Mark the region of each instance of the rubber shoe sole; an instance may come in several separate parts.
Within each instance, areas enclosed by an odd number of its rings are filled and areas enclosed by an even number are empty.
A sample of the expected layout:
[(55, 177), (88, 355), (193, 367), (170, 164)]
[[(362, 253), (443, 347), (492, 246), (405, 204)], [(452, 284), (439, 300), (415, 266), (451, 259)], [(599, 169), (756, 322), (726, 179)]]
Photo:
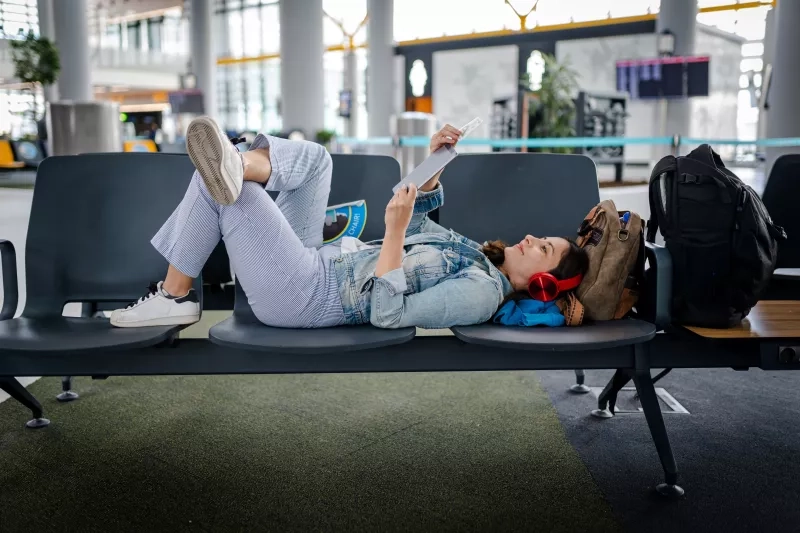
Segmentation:
[(180, 316), (160, 317), (139, 321), (116, 322), (112, 320), (111, 324), (116, 327), (123, 328), (127, 327), (130, 328), (146, 327), (151, 326), (168, 326), (187, 325), (195, 323), (199, 321), (199, 316), (193, 315), (187, 315), (185, 316)]
[(241, 190), (241, 184), (234, 179), (225, 168), (225, 150), (229, 148), (227, 139), (223, 139), (216, 124), (212, 119), (205, 117), (200, 117), (192, 121), (187, 131), (187, 151), (192, 162), (202, 178), (212, 198), (221, 205), (231, 205), (237, 200)]

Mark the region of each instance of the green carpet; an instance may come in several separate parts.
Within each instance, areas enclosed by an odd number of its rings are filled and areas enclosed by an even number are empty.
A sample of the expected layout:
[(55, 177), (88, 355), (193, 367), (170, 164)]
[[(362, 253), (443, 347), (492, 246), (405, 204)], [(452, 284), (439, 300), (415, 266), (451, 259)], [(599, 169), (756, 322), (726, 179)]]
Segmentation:
[(30, 414), (12, 399), (0, 405), (0, 531), (207, 531), (252, 530), (295, 531), (366, 530), (619, 531), (619, 527), (606, 502), (566, 438), (552, 405), (532, 372), (475, 373), (164, 377), (113, 377), (106, 381), (76, 380), (79, 401), (61, 405), (54, 399), (61, 381), (48, 377), (30, 386), (53, 423), (48, 428), (34, 431), (23, 428)]

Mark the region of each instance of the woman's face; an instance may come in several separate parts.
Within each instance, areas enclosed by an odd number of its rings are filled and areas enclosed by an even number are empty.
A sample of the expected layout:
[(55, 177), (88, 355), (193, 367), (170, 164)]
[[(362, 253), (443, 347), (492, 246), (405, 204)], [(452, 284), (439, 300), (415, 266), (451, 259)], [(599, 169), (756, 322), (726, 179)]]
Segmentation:
[(503, 270), (516, 291), (527, 290), (529, 281), (532, 275), (543, 272), (548, 272), (556, 268), (569, 249), (569, 242), (565, 239), (556, 237), (550, 238), (538, 238), (528, 235), (517, 244), (505, 248), (504, 255)]

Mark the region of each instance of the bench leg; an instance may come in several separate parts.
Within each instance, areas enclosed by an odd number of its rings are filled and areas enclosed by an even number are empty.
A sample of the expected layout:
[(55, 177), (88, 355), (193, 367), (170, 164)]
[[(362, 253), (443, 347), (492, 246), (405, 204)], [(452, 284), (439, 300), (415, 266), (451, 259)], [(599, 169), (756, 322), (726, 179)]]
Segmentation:
[(62, 379), (62, 392), (55, 397), (60, 402), (69, 402), (78, 399), (79, 395), (75, 392), (71, 390), (72, 388), (72, 376), (63, 376)]
[[(653, 384), (657, 383), (657, 382), (671, 372), (672, 368), (667, 368), (658, 374), (654, 377), (652, 379)], [(638, 400), (639, 398), (638, 392), (634, 394), (634, 399)]]
[(665, 474), (665, 483), (659, 484), (656, 488), (657, 492), (663, 496), (671, 498), (677, 498), (683, 496), (684, 490), (677, 485), (678, 477), (678, 471), (666, 429), (650, 371), (646, 345), (636, 346), (636, 369), (633, 377), (642, 407), (654, 442)]
[(585, 375), (584, 370), (580, 369), (575, 370), (576, 379), (576, 383), (570, 387), (570, 391), (579, 394), (585, 394), (590, 392), (590, 388), (584, 384), (585, 379)]
[(618, 369), (612, 378), (608, 383), (598, 398), (598, 409), (592, 411), (591, 415), (600, 418), (610, 418), (614, 416), (615, 407), (619, 391), (632, 379), (632, 371), (628, 369)]
[(0, 388), (13, 398), (32, 411), (33, 419), (27, 422), (26, 427), (34, 429), (41, 428), (49, 425), (50, 421), (44, 417), (41, 406), (34, 396), (17, 380), (12, 377), (0, 377)]

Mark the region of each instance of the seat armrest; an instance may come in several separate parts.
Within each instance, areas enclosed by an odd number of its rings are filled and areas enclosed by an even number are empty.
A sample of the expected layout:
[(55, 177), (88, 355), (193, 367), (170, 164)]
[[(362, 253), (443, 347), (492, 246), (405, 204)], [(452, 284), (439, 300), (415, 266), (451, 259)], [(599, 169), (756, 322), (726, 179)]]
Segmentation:
[(18, 303), (18, 288), (16, 258), (15, 248), (10, 241), (0, 239), (0, 261), (2, 268), (3, 305), (0, 311), (0, 321), (11, 319), (15, 315)]
[(649, 265), (645, 273), (645, 287), (641, 314), (643, 318), (655, 324), (659, 330), (671, 324), (672, 274), (672, 262), (670, 254), (665, 247), (653, 243), (645, 242), (645, 252)]

